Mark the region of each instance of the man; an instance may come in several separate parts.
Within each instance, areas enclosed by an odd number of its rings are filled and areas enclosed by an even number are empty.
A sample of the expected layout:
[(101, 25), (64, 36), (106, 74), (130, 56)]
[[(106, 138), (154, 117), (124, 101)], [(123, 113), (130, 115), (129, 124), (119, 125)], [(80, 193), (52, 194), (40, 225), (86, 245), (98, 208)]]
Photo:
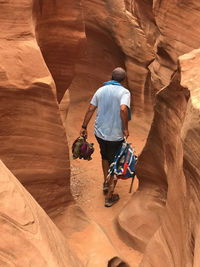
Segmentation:
[(105, 200), (105, 206), (110, 207), (119, 200), (119, 194), (113, 194), (115, 186), (117, 182), (112, 175), (110, 178), (108, 183), (106, 179), (108, 175), (109, 166), (114, 160), (114, 158), (124, 139), (124, 137), (128, 138), (129, 134), (128, 127), (129, 112), (130, 106), (130, 92), (120, 84), (125, 80), (126, 74), (125, 70), (119, 67), (113, 70), (112, 75), (112, 80), (108, 82), (104, 83), (104, 86), (98, 89), (94, 95), (91, 101), (87, 111), (85, 115), (82, 127), (80, 133), (81, 136), (87, 136), (87, 126), (94, 112), (97, 107), (97, 114), (95, 122), (95, 135), (100, 147), (100, 151), (102, 159), (102, 166), (104, 177), (103, 190), (104, 194), (107, 194)]

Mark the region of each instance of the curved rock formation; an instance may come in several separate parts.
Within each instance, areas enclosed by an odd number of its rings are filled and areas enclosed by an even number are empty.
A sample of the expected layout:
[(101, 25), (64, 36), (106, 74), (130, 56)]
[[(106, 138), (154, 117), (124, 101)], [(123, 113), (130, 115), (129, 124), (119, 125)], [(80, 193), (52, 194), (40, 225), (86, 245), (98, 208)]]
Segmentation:
[(22, 183), (41, 205), (47, 211), (55, 211), (63, 206), (72, 199), (69, 189), (69, 160), (66, 136), (60, 116), (59, 108), (56, 98), (56, 90), (54, 82), (48, 70), (36, 41), (35, 36), (32, 18), (32, 1), (27, 0), (11, 2), (6, 0), (0, 3), (1, 9), (0, 20), (2, 29), (0, 33), (1, 40), (0, 45), (0, 126), (0, 136), (1, 144), (0, 149), (1, 159), (6, 165), (19, 179)]
[[(75, 205), (69, 189), (69, 178), (70, 174), (69, 165), (68, 145), (60, 114), (63, 105), (58, 106), (56, 87), (37, 43), (38, 39), (45, 58), (58, 86), (58, 98), (61, 99), (66, 89), (72, 78), (73, 72), (68, 70), (71, 63), (72, 70), (85, 34), (80, 34), (80, 0), (69, 4), (74, 8), (74, 13), (66, 8), (66, 2), (51, 1), (47, 9), (47, 1), (36, 1), (26, 0), (13, 2), (5, 1), (0, 3), (1, 9), (0, 20), (2, 26), (0, 48), (0, 102), (0, 126), (1, 145), (0, 150), (1, 158), (6, 165), (18, 178), (26, 188), (56, 222), (63, 234), (62, 236), (50, 220), (24, 189), (20, 188), (20, 184), (16, 181), (11, 181), (18, 189), (1, 184), (2, 194), (6, 199), (2, 199), (2, 236), (0, 265), (5, 266), (9, 264), (20, 266), (71, 266), (82, 266), (68, 247), (70, 243), (73, 248), (80, 256), (83, 266), (101, 266), (107, 266), (109, 261), (114, 258), (111, 266), (128, 265), (122, 260), (108, 238), (99, 226), (93, 222)], [(59, 36), (65, 38), (57, 50), (54, 45), (59, 43)], [(63, 25), (74, 26), (68, 33), (67, 28), (59, 29)], [(64, 109), (68, 109), (67, 96), (63, 103)], [(36, 19), (36, 40), (33, 19)], [(62, 53), (68, 47), (65, 58)], [(59, 68), (59, 61), (63, 69), (63, 74)], [(64, 76), (65, 70), (70, 76)], [(65, 242), (64, 236), (68, 239), (69, 243)], [(7, 192), (10, 187), (11, 193)], [(52, 38), (53, 33), (57, 34)], [(34, 3), (34, 13), (32, 9)], [(65, 83), (66, 88), (62, 88)], [(66, 114), (62, 114), (64, 119)], [(63, 62), (60, 61), (62, 56)], [(102, 253), (105, 248), (106, 252)], [(52, 13), (55, 17), (51, 17)]]
[(0, 163), (0, 230), (1, 237), (0, 242), (0, 266), (16, 266), (25, 267), (29, 266), (38, 267), (64, 267), (68, 266), (75, 267), (83, 266), (72, 251), (68, 243), (61, 233), (46, 214), (39, 206), (33, 198), (23, 187), (17, 179), (12, 174), (0, 160)]
[[(198, 250), (199, 248), (199, 224), (198, 226), (199, 214), (198, 210), (199, 204), (199, 182), (200, 172), (199, 168), (200, 162), (198, 154), (199, 148), (200, 129), (199, 118), (200, 111), (199, 90), (199, 76), (200, 50), (195, 50), (188, 54), (180, 57), (180, 72), (175, 75), (170, 85), (159, 92), (156, 99), (155, 112), (154, 118), (147, 142), (137, 164), (137, 172), (140, 182), (139, 188), (136, 194), (134, 194), (131, 201), (119, 216), (119, 225), (126, 230), (138, 247), (144, 249), (145, 245), (148, 244), (143, 261), (140, 266), (178, 266), (198, 266), (199, 262)], [(187, 102), (190, 94), (191, 96), (187, 105)]]
[[(70, 1), (25, 0), (21, 1), (11, 1), (5, 0), (0, 3), (1, 8), (0, 19), (1, 25), (0, 40), (0, 147), (1, 159), (57, 223), (73, 248), (79, 252), (79, 257), (85, 266), (98, 266), (99, 262), (106, 266), (128, 266), (120, 258), (98, 225), (90, 221), (84, 213), (74, 204), (69, 187), (69, 159), (66, 136), (63, 126), (69, 102), (69, 92), (65, 92), (70, 86), (72, 103), (77, 104), (81, 101), (83, 107), (93, 93), (105, 80), (109, 80), (112, 69), (118, 65), (126, 68), (128, 76), (128, 86), (133, 95), (135, 114), (143, 115), (146, 110), (148, 120), (152, 94), (165, 86), (157, 95), (154, 118), (147, 142), (137, 164), (137, 172), (140, 183), (137, 191), (118, 217), (119, 227), (132, 245), (146, 253), (140, 266), (185, 267), (192, 266), (197, 267), (199, 263), (199, 195), (199, 138), (200, 134), (199, 113), (199, 75), (200, 51), (196, 50), (187, 55), (180, 57), (180, 69), (172, 76), (177, 68), (177, 57), (200, 46), (199, 29), (196, 25), (199, 19), (199, 3), (167, 0), (158, 1), (136, 0), (83, 1), (83, 12), (80, 0)], [(29, 258), (35, 266), (79, 266), (79, 262), (68, 247), (67, 243), (52, 223), (0, 162), (3, 180), (1, 188), (3, 197), (1, 222), (3, 231), (2, 236), (0, 264), (27, 266)], [(6, 233), (13, 238), (15, 244), (7, 242)], [(36, 242), (40, 242), (41, 250), (35, 250)], [(87, 40), (87, 54), (85, 54), (85, 29)], [(19, 243), (25, 245), (26, 253), (20, 249)], [(61, 245), (61, 250), (57, 251), (53, 244)], [(106, 249), (106, 256), (101, 253), (101, 248)], [(20, 262), (19, 254), (25, 255)], [(51, 264), (46, 259), (47, 253)], [(61, 102), (60, 110), (57, 102)]]
[[(153, 238), (147, 247), (147, 251), (141, 266), (156, 266), (158, 259), (161, 266), (199, 266), (199, 184), (200, 172), (199, 168), (200, 164), (199, 154), (200, 128), (199, 120), (200, 114), (200, 103), (199, 99), (200, 95), (199, 86), (200, 81), (199, 76), (200, 50), (197, 50), (181, 57), (180, 56), (181, 75), (181, 84), (189, 89), (191, 97), (187, 107), (187, 111), (182, 129), (176, 139), (178, 140), (179, 150), (174, 151), (172, 150), (170, 154), (177, 155), (172, 158), (176, 168), (168, 168), (168, 192), (166, 212), (162, 225)], [(158, 252), (152, 256), (152, 251), (156, 250)]]
[(162, 220), (167, 195), (168, 183), (167, 178), (168, 162), (168, 153), (173, 160), (173, 153), (169, 150), (173, 149), (174, 143), (179, 133), (182, 125), (175, 127), (181, 118), (180, 124), (183, 120), (185, 111), (187, 103), (186, 99), (187, 91), (179, 85), (179, 78), (177, 73), (173, 79), (172, 83), (167, 87), (161, 90), (157, 96), (154, 111), (154, 117), (149, 135), (145, 146), (139, 158), (136, 169), (138, 178), (140, 183), (138, 190), (126, 207), (119, 216), (119, 225), (127, 231), (131, 237), (134, 237), (137, 248), (143, 250), (159, 226)]
[[(111, 69), (118, 65), (125, 66), (128, 76), (128, 86), (132, 94), (132, 102), (134, 114), (143, 117), (146, 112), (147, 116), (152, 109), (152, 99), (154, 99), (155, 93), (165, 86), (169, 84), (173, 73), (176, 69), (178, 56), (188, 52), (193, 49), (199, 47), (200, 43), (198, 38), (199, 34), (199, 28), (193, 26), (199, 18), (198, 3), (192, 2), (185, 4), (181, 2), (167, 1), (166, 0), (158, 1), (137, 0), (133, 1), (115, 1), (114, 4), (112, 0), (106, 1), (89, 1), (85, 0), (83, 3), (87, 38), (88, 42), (88, 53), (83, 60), (78, 63), (77, 72), (78, 74), (71, 87), (71, 89), (88, 98), (105, 80), (110, 78)], [(89, 96), (84, 95), (85, 92), (90, 92)]]
[(126, 68), (128, 77), (128, 86), (133, 96), (133, 101), (132, 103), (135, 110), (139, 112), (145, 105), (147, 110), (152, 108), (148, 101), (151, 101), (151, 95), (147, 87), (145, 90), (145, 84), (148, 72), (146, 67), (154, 58), (151, 47), (148, 43), (145, 35), (143, 31), (140, 27), (136, 18), (133, 16), (127, 2), (127, 6), (123, 1), (102, 1), (98, 0), (94, 1), (89, 1), (85, 0), (83, 3), (85, 22), (85, 28), (88, 46), (87, 47), (87, 53), (83, 59), (78, 64), (76, 68), (77, 78), (70, 87), (72, 94), (80, 95), (87, 99), (97, 88), (101, 86), (103, 82), (111, 78), (111, 71), (117, 66), (121, 66)]
[(109, 238), (106, 233), (107, 229), (104, 232), (98, 224), (90, 219), (83, 211), (79, 206), (75, 205), (71, 205), (61, 214), (54, 219), (55, 223), (62, 232), (67, 239), (71, 247), (83, 264), (84, 266), (91, 267), (105, 267), (109, 266), (114, 267), (121, 266), (126, 267), (130, 267), (126, 262), (126, 261), (121, 258), (120, 253), (116, 249), (114, 243), (110, 242)]
[[(160, 34), (157, 38), (155, 44), (154, 49), (156, 54), (156, 58), (149, 67), (151, 74), (152, 87), (156, 90), (160, 90), (164, 86), (168, 85), (171, 79), (171, 76), (177, 67), (177, 61), (179, 56), (189, 52), (192, 50), (200, 47), (199, 33), (200, 33), (199, 27), (196, 27), (196, 22), (199, 21), (200, 17), (199, 9), (200, 5), (197, 1), (191, 1), (188, 3), (181, 1), (165, 0), (160, 1), (153, 1), (152, 10), (157, 27)], [(149, 25), (149, 19), (146, 24)], [(141, 2), (147, 2), (146, 0)]]
[(75, 63), (80, 60), (80, 57), (85, 53), (86, 41), (81, 0), (70, 1), (56, 0), (52, 1), (44, 0), (34, 0), (34, 15), (36, 23), (36, 37), (46, 63), (53, 77), (56, 84), (57, 96), (58, 102), (60, 102), (73, 79), (75, 74)]

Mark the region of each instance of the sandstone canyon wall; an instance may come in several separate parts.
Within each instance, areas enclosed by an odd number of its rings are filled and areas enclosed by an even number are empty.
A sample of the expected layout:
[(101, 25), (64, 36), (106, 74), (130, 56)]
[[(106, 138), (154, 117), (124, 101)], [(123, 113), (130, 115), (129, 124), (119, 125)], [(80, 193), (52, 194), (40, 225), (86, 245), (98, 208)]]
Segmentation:
[[(68, 2), (52, 1), (50, 5), (44, 1), (5, 1), (1, 3), (1, 12), (0, 19), (2, 27), (0, 49), (0, 57), (1, 61), (0, 70), (0, 99), (1, 103), (0, 108), (1, 115), (0, 124), (1, 147), (0, 151), (2, 160), (38, 202), (56, 222), (65, 236), (75, 248), (80, 245), (76, 250), (81, 250), (81, 262), (86, 266), (98, 266), (99, 262), (106, 267), (109, 261), (113, 261), (111, 266), (123, 265), (128, 266), (124, 261), (120, 259), (118, 253), (108, 238), (99, 226), (90, 220), (80, 209), (75, 207), (69, 188), (70, 183), (69, 179), (70, 173), (68, 147), (65, 131), (61, 119), (58, 103), (62, 98), (73, 77), (75, 63), (84, 50), (85, 37), (80, 5), (80, 1), (74, 2)], [(2, 249), (9, 253), (13, 248), (13, 262), (18, 266), (31, 264), (35, 266), (81, 266), (78, 260), (68, 248), (68, 244), (47, 216), (41, 224), (41, 228), (47, 227), (49, 231), (55, 232), (54, 237), (48, 231), (41, 235), (35, 232), (36, 236), (42, 239), (49, 238), (40, 244), (43, 250), (39, 252), (33, 250), (34, 240), (28, 243), (29, 233), (25, 232), (22, 238), (20, 230), (25, 231), (25, 227), (14, 232), (7, 222), (1, 232), (6, 237), (6, 227), (10, 227), (11, 234), (7, 236), (10, 241), (15, 237), (17, 241), (6, 246), (2, 241)], [(17, 203), (17, 194), (13, 194), (12, 204), (15, 200), (17, 205), (31, 205), (31, 199), (21, 203)], [(18, 241), (23, 247), (26, 243), (27, 253), (23, 258), (24, 252), (16, 247)], [(11, 217), (12, 209), (6, 206), (2, 212), (6, 214)], [(16, 220), (24, 220), (24, 214), (26, 210), (17, 215)], [(80, 242), (84, 234), (88, 236), (83, 244)], [(6, 190), (5, 196), (7, 205), (9, 201), (9, 195)], [(9, 258), (5, 257), (2, 266), (7, 263)], [(100, 252), (106, 247), (106, 255)], [(59, 252), (54, 251), (54, 246), (59, 248)], [(33, 221), (24, 223), (33, 224), (37, 226)], [(73, 231), (70, 227), (73, 220)], [(27, 195), (22, 193), (22, 199)], [(39, 220), (36, 213), (35, 220)], [(86, 246), (89, 241), (89, 247)], [(82, 216), (78, 217), (81, 212)]]
[(152, 91), (157, 91), (161, 89), (161, 87), (168, 85), (171, 79), (172, 74), (177, 67), (177, 57), (199, 47), (200, 45), (199, 37), (198, 39), (200, 29), (196, 25), (200, 19), (199, 8), (199, 1), (192, 1), (186, 2), (179, 0), (178, 1), (166, 0), (151, 1), (145, 0), (134, 0), (132, 7), (132, 12), (137, 18), (141, 27), (145, 34), (147, 41), (152, 47), (154, 52), (155, 58), (149, 65), (148, 68), (151, 74), (151, 81), (150, 83)]
[[(200, 50), (195, 50), (188, 54), (180, 57), (181, 81), (182, 87), (175, 85), (170, 91), (171, 83), (164, 91), (169, 91), (166, 98), (161, 100), (166, 101), (169, 96), (173, 96), (170, 100), (171, 108), (169, 108), (166, 114), (167, 122), (171, 121), (170, 127), (168, 127), (169, 139), (165, 141), (166, 155), (166, 159), (164, 163), (167, 179), (168, 187), (165, 211), (161, 225), (153, 236), (149, 243), (143, 260), (140, 266), (157, 266), (158, 262), (162, 266), (199, 266), (199, 199), (199, 184), (200, 172), (199, 168), (200, 164), (198, 149), (199, 149), (200, 130), (199, 117), (200, 112), (199, 95), (199, 86), (200, 82), (198, 72), (199, 74)], [(182, 104), (178, 105), (181, 97), (173, 104), (174, 99), (174, 94), (178, 90), (182, 95)], [(185, 104), (188, 97), (187, 90), (189, 90), (191, 96), (187, 106)], [(150, 148), (150, 142), (147, 142), (147, 147)], [(162, 98), (163, 91), (158, 94)], [(160, 128), (157, 123), (157, 130)], [(142, 155), (145, 156), (145, 149)], [(141, 161), (138, 168), (141, 168)]]
[(127, 85), (132, 94), (132, 109), (135, 115), (147, 120), (152, 109), (152, 102), (154, 101), (155, 93), (170, 82), (173, 73), (177, 67), (177, 57), (199, 47), (199, 28), (194, 26), (196, 21), (199, 20), (198, 3), (192, 2), (185, 4), (181, 1), (151, 1), (145, 0), (139, 1), (99, 1), (101, 0), (90, 1), (84, 0), (82, 3), (84, 14), (87, 43), (86, 55), (81, 59), (76, 66), (76, 76), (70, 87), (72, 100), (75, 102), (78, 94), (82, 98), (89, 99), (96, 89), (101, 86), (104, 81), (110, 79), (110, 74), (113, 68), (117, 66), (125, 67), (127, 71)]
[(154, 57), (151, 46), (147, 42), (146, 37), (138, 22), (131, 12), (130, 8), (122, 1), (101, 1), (99, 0), (91, 1), (83, 0), (83, 6), (85, 22), (85, 29), (87, 40), (87, 47), (86, 54), (79, 62), (76, 67), (76, 71), (77, 75), (70, 86), (72, 101), (76, 101), (76, 96), (80, 99), (87, 99), (102, 85), (104, 81), (110, 80), (112, 71), (115, 67), (120, 66), (125, 67), (127, 71), (127, 85), (132, 93), (132, 105), (135, 112), (138, 112), (145, 109), (151, 110), (151, 94), (145, 86), (148, 71), (146, 67), (152, 61)]
[(82, 5), (81, 0), (70, 1), (70, 0), (53, 1), (43, 0), (34, 0), (33, 12), (36, 25), (35, 24), (36, 37), (43, 56), (56, 84), (57, 96), (58, 102), (61, 101), (66, 91), (69, 87), (75, 75), (75, 64), (79, 61), (81, 56), (84, 54), (86, 47), (86, 40)]
[(154, 117), (148, 139), (137, 165), (137, 173), (140, 183), (137, 191), (118, 217), (119, 226), (133, 246), (146, 252), (144, 258), (140, 266), (198, 266), (199, 233), (198, 224), (198, 208), (199, 202), (198, 198), (199, 186), (199, 157), (197, 153), (199, 146), (199, 81), (198, 77), (199, 69), (199, 51), (195, 50), (179, 59), (180, 68), (174, 76), (174, 72), (177, 68), (177, 60), (178, 56), (199, 47), (199, 28), (194, 26), (199, 19), (198, 3), (191, 1), (188, 5), (180, 1), (175, 3), (171, 1), (153, 1), (150, 14), (153, 19), (145, 21), (142, 9), (150, 5), (145, 1), (135, 1), (135, 5), (132, 9), (140, 20), (140, 25), (148, 36), (152, 21), (155, 21), (160, 33), (157, 37), (154, 48), (156, 55), (155, 59), (148, 68), (151, 74), (151, 92), (160, 90), (162, 86), (170, 84), (157, 94), (154, 111)]
[[(144, 250), (146, 245), (159, 227), (165, 215), (166, 198), (168, 201), (170, 181), (172, 184), (173, 192), (177, 197), (176, 204), (178, 200), (182, 202), (185, 190), (185, 184), (179, 181), (183, 175), (182, 164), (182, 157), (181, 130), (185, 115), (189, 94), (188, 90), (180, 85), (180, 73), (177, 72), (174, 76), (169, 86), (161, 90), (157, 95), (154, 110), (154, 117), (146, 144), (139, 158), (137, 166), (137, 176), (140, 180), (138, 191), (133, 195), (132, 200), (128, 203), (127, 208), (119, 215), (119, 224), (126, 229), (127, 233), (135, 237), (136, 246), (140, 249)], [(177, 194), (175, 187), (177, 181)], [(171, 198), (176, 197), (172, 195)]]
[[(139, 116), (142, 126), (144, 117), (150, 122), (152, 105), (151, 101), (154, 97), (156, 92), (160, 91), (156, 96), (152, 126), (145, 146), (137, 164), (137, 173), (140, 183), (137, 191), (118, 217), (119, 232), (136, 248), (145, 252), (141, 267), (156, 266), (197, 267), (199, 263), (199, 213), (198, 209), (199, 203), (199, 125), (199, 73), (200, 53), (198, 49), (180, 58), (178, 67), (178, 57), (200, 47), (198, 22), (200, 17), (198, 1), (189, 1), (155, 0), (115, 1), (111, 0), (39, 1), (24, 0), (10, 1), (1, 1), (0, 62), (0, 147), (1, 159), (39, 203), (50, 214), (56, 216), (55, 221), (65, 235), (69, 237), (71, 246), (81, 249), (80, 245), (82, 236), (90, 236), (92, 250), (85, 244), (80, 257), (85, 266), (97, 266), (100, 260), (106, 266), (111, 257), (118, 257), (117, 253), (99, 228), (86, 217), (79, 208), (70, 205), (73, 201), (70, 191), (70, 169), (67, 139), (61, 118), (58, 103), (64, 106), (63, 121), (66, 116), (65, 111), (69, 101), (68, 87), (70, 89), (71, 101), (76, 104), (88, 102), (93, 93), (105, 80), (109, 80), (112, 69), (117, 66), (125, 67), (127, 71), (127, 85), (132, 93), (134, 115)], [(64, 239), (49, 219), (45, 217), (44, 221), (59, 235), (52, 241), (60, 243), (64, 251), (58, 256), (60, 263), (54, 255), (51, 261), (59, 266), (80, 266), (73, 263), (75, 258)], [(43, 264), (43, 252), (51, 256), (49, 240), (46, 244), (41, 244), (44, 250), (35, 253), (39, 262)], [(13, 231), (9, 224), (5, 224), (5, 218), (10, 216), (14, 209), (3, 210), (2, 224), (5, 230)], [(101, 249), (105, 246), (108, 251), (105, 258), (101, 258)], [(17, 215), (17, 220), (27, 214), (26, 209), (22, 209), (23, 214)], [(10, 177), (10, 174), (2, 164), (2, 172)], [(11, 193), (12, 202), (19, 196)], [(29, 220), (22, 223), (25, 228), (30, 224)], [(93, 236), (98, 236), (101, 243), (97, 246), (97, 241)], [(70, 229), (70, 220), (74, 221), (74, 228)], [(15, 229), (17, 239), (22, 233)], [(21, 239), (27, 245), (27, 235)], [(8, 244), (7, 251), (11, 250), (13, 244)], [(1, 261), (5, 262), (9, 259), (5, 256)], [(32, 243), (28, 243), (28, 248), (32, 247)], [(51, 235), (44, 231), (44, 236)], [(119, 259), (120, 264), (127, 264)], [(19, 205), (26, 206), (23, 201)], [(17, 264), (20, 260), (15, 257)]]
[[(0, 110), (1, 114), (0, 123), (1, 148), (0, 146), (1, 158), (6, 165), (20, 180), (23, 184), (42, 206), (46, 211), (55, 210), (63, 206), (72, 199), (69, 188), (69, 160), (66, 136), (61, 119), (57, 99), (57, 94), (60, 98), (63, 93), (56, 93), (55, 84), (43, 58), (35, 36), (35, 22), (37, 19), (35, 15), (35, 10), (37, 7), (37, 1), (16, 1), (15, 2), (5, 1), (1, 3), (1, 13), (0, 17), (1, 25), (1, 34), (0, 55), (1, 63), (0, 97), (1, 101)], [(57, 48), (58, 52), (50, 51), (49, 54), (59, 58), (61, 51), (66, 50), (66, 40), (62, 44), (63, 50)], [(53, 18), (53, 24), (60, 26), (58, 17)], [(40, 22), (44, 6), (42, 4), (41, 9), (41, 13), (37, 13)], [(44, 38), (40, 38), (40, 43), (45, 43), (46, 34)], [(42, 31), (42, 27), (37, 24), (38, 32)], [(70, 47), (74, 48), (71, 42), (67, 47), (69, 52)], [(66, 78), (66, 83), (70, 82), (71, 76)], [(73, 68), (71, 60), (68, 64)], [(53, 11), (50, 5), (49, 12)], [(62, 36), (64, 32), (59, 32)], [(56, 40), (59, 38), (57, 33)], [(58, 14), (61, 9), (58, 8)], [(62, 92), (67, 88), (63, 88)]]
[[(71, 205), (66, 214), (59, 217), (55, 221), (62, 231), (60, 231), (34, 199), (0, 160), (0, 232), (1, 236), (0, 245), (0, 267), (12, 266), (27, 267), (27, 266), (40, 267), (64, 267), (68, 266), (73, 267), (86, 266), (90, 267), (107, 266), (109, 261), (113, 262), (111, 266), (115, 267), (122, 263), (124, 267), (128, 266), (125, 262), (120, 259), (117, 252), (100, 227), (95, 223), (90, 220), (78, 206)], [(105, 250), (105, 253), (101, 253)]]
[(28, 266), (47, 267), (61, 267), (72, 266), (76, 267), (83, 266), (72, 251), (67, 241), (50, 219), (33, 198), (23, 187), (20, 183), (1, 161), (0, 162), (0, 229), (1, 238), (0, 243), (0, 267), (15, 266), (26, 267)]

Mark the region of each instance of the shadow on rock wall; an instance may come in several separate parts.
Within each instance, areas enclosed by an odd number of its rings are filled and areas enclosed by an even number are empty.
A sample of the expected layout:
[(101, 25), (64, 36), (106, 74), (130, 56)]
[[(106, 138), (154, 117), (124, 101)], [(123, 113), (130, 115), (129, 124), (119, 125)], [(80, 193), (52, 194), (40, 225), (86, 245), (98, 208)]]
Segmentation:
[(43, 56), (56, 84), (57, 96), (58, 102), (60, 102), (73, 79), (75, 74), (75, 65), (84, 53), (86, 45), (86, 41), (83, 14), (81, 0), (70, 1), (70, 0), (51, 1), (45, 0), (34, 0), (33, 12), (35, 20), (35, 25), (36, 37)]
[(156, 99), (154, 118), (147, 142), (139, 158), (137, 166), (137, 175), (140, 182), (138, 190), (133, 196), (131, 200), (120, 214), (118, 218), (119, 226), (128, 233), (127, 238), (132, 239), (132, 244), (145, 252), (143, 262), (139, 265), (144, 267), (151, 266), (198, 266), (199, 258), (199, 224), (198, 226), (199, 214), (198, 210), (199, 202), (199, 187), (198, 178), (200, 174), (199, 167), (200, 162), (197, 153), (199, 146), (200, 131), (199, 126), (199, 109), (200, 105), (199, 96), (199, 84), (200, 82), (198, 74), (199, 70), (200, 54), (200, 50), (195, 50), (188, 54), (180, 57), (180, 69), (174, 76), (170, 85), (165, 88), (158, 93)]
[(0, 84), (0, 126), (0, 137), (1, 143), (0, 150), (1, 158), (8, 168), (12, 171), (47, 212), (56, 211), (72, 200), (69, 188), (69, 159), (66, 136), (60, 116), (59, 108), (56, 98), (56, 90), (54, 82), (45, 63), (35, 38), (34, 25), (32, 19), (32, 1), (27, 0), (22, 2), (16, 1), (17, 2), (4, 1), (0, 3), (1, 9), (0, 19), (2, 29), (0, 33), (1, 40), (0, 47), (0, 71), (1, 75)]

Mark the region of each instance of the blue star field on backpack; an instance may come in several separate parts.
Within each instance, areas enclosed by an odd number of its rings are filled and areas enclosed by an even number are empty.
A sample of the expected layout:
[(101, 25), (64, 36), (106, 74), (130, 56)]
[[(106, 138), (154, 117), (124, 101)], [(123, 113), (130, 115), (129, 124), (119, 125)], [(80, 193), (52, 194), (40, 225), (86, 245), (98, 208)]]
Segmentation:
[(110, 165), (109, 174), (110, 175), (114, 175), (118, 178), (116, 179), (124, 179), (133, 178), (135, 175), (135, 165), (137, 160), (137, 156), (135, 155), (134, 150), (129, 143), (126, 142), (128, 141), (124, 141), (121, 146), (115, 157), (114, 162)]

